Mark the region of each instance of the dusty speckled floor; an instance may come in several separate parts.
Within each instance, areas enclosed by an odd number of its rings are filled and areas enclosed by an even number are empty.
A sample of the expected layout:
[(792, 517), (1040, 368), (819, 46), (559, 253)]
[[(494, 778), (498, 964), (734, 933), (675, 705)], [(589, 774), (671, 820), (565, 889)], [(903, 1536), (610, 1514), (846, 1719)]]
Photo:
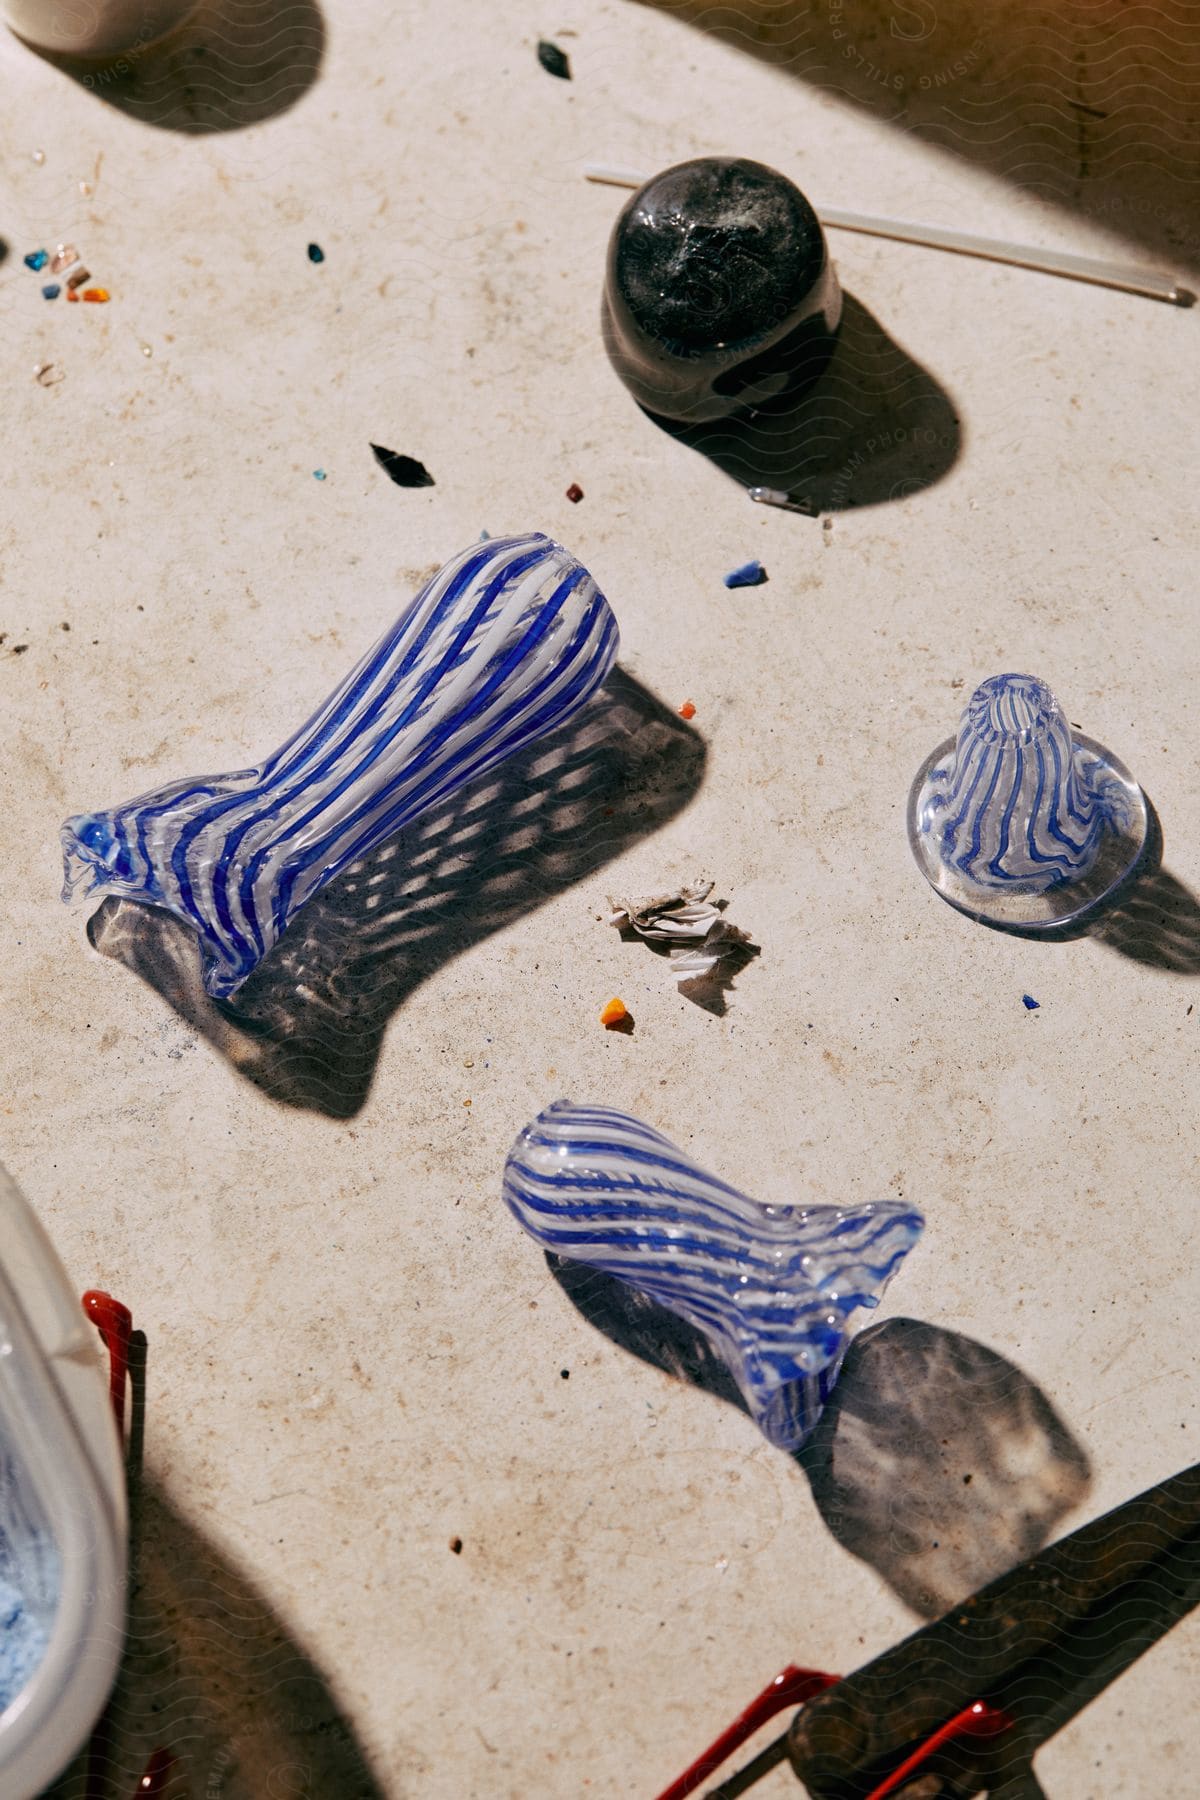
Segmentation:
[[(619, 197), (579, 177), (593, 157), (648, 167), (723, 149), (781, 165), (820, 201), (1189, 267), (1187, 138), (1163, 135), (1195, 84), (1182, 51), (1158, 99), (1113, 90), (1104, 29), (1088, 25), (1103, 99), (1132, 130), (1060, 157), (1071, 27), (1030, 26), (1030, 159), (970, 153), (975, 76), (954, 77), (938, 115), (836, 80), (831, 15), (780, 64), (650, 7), (359, 5), (324, 20), (308, 0), (277, 15), (233, 5), (122, 81), (72, 76), (1, 38), (7, 482), (2, 496), (0, 1154), (44, 1219), (75, 1279), (126, 1298), (150, 1338), (148, 1480), (120, 1754), (134, 1775), (155, 1742), (179, 1749), (189, 1800), (648, 1798), (788, 1659), (845, 1671), (1041, 1541), (1197, 1459), (1195, 1073), (1200, 961), (1194, 461), (1199, 313), (843, 234), (834, 243), (853, 328), (812, 426), (828, 524), (753, 508), (724, 473), (640, 416), (606, 365), (597, 325), (603, 250)], [(182, 937), (106, 911), (94, 936), (58, 900), (60, 819), (185, 773), (241, 766), (282, 738), (433, 566), (479, 534), (535, 526), (562, 538), (593, 568), (622, 622), (624, 684), (578, 730), (583, 796), (563, 795), (551, 760), (520, 772), (542, 797), (521, 838), (504, 788), (484, 856), (515, 854), (514, 892), (482, 896), (444, 818), (425, 838), (451, 898), (411, 890), (402, 843), (337, 892), (244, 1029), (201, 1000)], [(802, 1468), (769, 1448), (739, 1411), (621, 1346), (581, 1312), (498, 1202), (502, 1155), (528, 1114), (561, 1092), (626, 1105), (762, 1198), (909, 1197), (929, 1225), (845, 1377), (830, 1466)], [(944, 907), (913, 868), (902, 825), (909, 778), (979, 678), (1028, 667), (1144, 781), (1164, 825), (1166, 870), (1102, 936), (1049, 946), (992, 935)], [(1200, 1635), (1187, 1621), (1045, 1748), (1036, 1765), (1050, 1800), (1189, 1792)], [(606, 897), (701, 873), (712, 875), (764, 949), (717, 1018), (686, 1003), (652, 955), (598, 924)], [(43, 303), (22, 252), (71, 238), (113, 297), (107, 308)], [(958, 5), (919, 52), (905, 11), (904, 81), (947, 68), (969, 23)], [(371, 462), (370, 439), (421, 457), (437, 486), (401, 492)], [(575, 80), (552, 81), (533, 54), (542, 33), (569, 49)], [(602, 1032), (596, 1012), (617, 991), (637, 1016), (631, 1038)], [(721, 574), (754, 555), (770, 582), (730, 594)]]

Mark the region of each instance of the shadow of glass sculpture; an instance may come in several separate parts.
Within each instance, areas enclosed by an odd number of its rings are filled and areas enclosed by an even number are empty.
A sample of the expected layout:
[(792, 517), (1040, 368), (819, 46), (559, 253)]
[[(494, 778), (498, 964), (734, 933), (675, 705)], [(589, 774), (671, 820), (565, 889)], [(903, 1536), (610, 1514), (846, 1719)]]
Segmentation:
[(1200, 975), (1200, 902), (1190, 890), (1166, 869), (1150, 864), (1095, 923), (1091, 935), (1121, 955), (1147, 966), (1193, 977)]
[(567, 721), (587, 701), (614, 664), (618, 640), (616, 621), (590, 575), (570, 554), (539, 533), (473, 545), (441, 568), (302, 728), (260, 765), (229, 774), (181, 780), (120, 807), (71, 817), (62, 828), (66, 901), (78, 891), (134, 899), (163, 907), (194, 929), (200, 942), (206, 991), (216, 998), (231, 999), (303, 907), (328, 881), (487, 770)]
[[(849, 1345), (839, 1377), (815, 1429), (796, 1457), (822, 1518), (839, 1544), (874, 1569), (906, 1605), (930, 1618), (1050, 1542), (1063, 1519), (1086, 1499), (1091, 1483), (1088, 1457), (1040, 1388), (1014, 1364), (982, 1343), (932, 1324), (901, 1317), (865, 1327)], [(584, 1263), (547, 1251), (552, 1277), (583, 1317), (624, 1351), (745, 1411), (749, 1405), (706, 1334), (637, 1287)]]
[[(1002, 927), (1017, 936), (1036, 936), (1040, 941), (1073, 942), (1088, 937), (1132, 961), (1192, 978), (1200, 974), (1200, 903), (1194, 893), (1163, 865), (1163, 838), (1161, 824), (1150, 796), (1143, 792), (1147, 821), (1145, 845), (1126, 879), (1119, 881), (1105, 897), (1081, 916), (1057, 925), (1044, 925), (1030, 930), (1017, 926)], [(1065, 896), (1067, 906), (1072, 905), (1069, 888)]]
[(1037, 1385), (1005, 1357), (964, 1335), (908, 1318), (891, 1318), (861, 1333), (852, 1345), (835, 1396), (800, 1459), (819, 1511), (838, 1543), (877, 1571), (905, 1604), (930, 1619), (1040, 1549), (1086, 1496), (1091, 1482), (1087, 1456)]
[(730, 1372), (752, 1417), (773, 1444), (795, 1450), (812, 1431), (837, 1377), (851, 1333), (851, 1314), (875, 1307), (887, 1283), (923, 1229), (922, 1216), (900, 1202), (865, 1203), (859, 1207), (764, 1205), (708, 1174), (663, 1136), (630, 1116), (608, 1108), (559, 1101), (546, 1109), (518, 1137), (505, 1166), (503, 1196), (518, 1222), (546, 1249), (626, 1282), (700, 1331)]

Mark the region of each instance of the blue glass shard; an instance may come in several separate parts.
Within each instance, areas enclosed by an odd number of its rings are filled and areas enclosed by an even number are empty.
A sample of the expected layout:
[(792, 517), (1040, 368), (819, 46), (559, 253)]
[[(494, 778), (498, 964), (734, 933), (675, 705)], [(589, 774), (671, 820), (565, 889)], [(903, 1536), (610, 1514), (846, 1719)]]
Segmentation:
[(724, 584), (727, 589), (759, 585), (767, 581), (767, 573), (761, 562), (754, 560), (742, 565), (725, 575)]

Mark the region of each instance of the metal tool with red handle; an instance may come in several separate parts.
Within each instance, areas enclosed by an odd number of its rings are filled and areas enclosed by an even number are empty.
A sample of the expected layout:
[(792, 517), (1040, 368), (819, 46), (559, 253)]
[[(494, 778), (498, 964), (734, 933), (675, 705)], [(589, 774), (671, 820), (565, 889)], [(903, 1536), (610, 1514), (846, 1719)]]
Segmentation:
[(1102, 1516), (1018, 1566), (846, 1679), (788, 1667), (658, 1800), (685, 1800), (775, 1713), (800, 1701), (792, 1726), (744, 1768), (707, 1793), (707, 1800), (733, 1800), (786, 1759), (814, 1800), (955, 1800), (1022, 1781), (1026, 1795), (1040, 1793), (1029, 1767), (1034, 1752), (1200, 1601), (1200, 1465), (1193, 1466)]

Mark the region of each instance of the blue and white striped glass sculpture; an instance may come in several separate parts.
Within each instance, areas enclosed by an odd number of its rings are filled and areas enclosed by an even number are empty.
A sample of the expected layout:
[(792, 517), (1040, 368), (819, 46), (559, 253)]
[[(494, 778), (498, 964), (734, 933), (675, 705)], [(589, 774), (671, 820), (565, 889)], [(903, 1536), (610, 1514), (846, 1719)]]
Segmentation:
[(851, 1334), (850, 1315), (876, 1306), (885, 1286), (923, 1229), (923, 1217), (904, 1203), (887, 1201), (854, 1206), (769, 1206), (756, 1201), (707, 1173), (657, 1131), (618, 1110), (558, 1101), (525, 1127), (507, 1157), (503, 1199), (523, 1227), (543, 1248), (613, 1275), (683, 1317), (708, 1339), (735, 1378), (752, 1416), (771, 1442), (789, 1451), (798, 1448), (812, 1431), (837, 1377)]
[(963, 713), (957, 736), (940, 745), (923, 764), (910, 791), (907, 828), (917, 862), (938, 892), (953, 905), (986, 922), (1029, 930), (1049, 929), (1075, 923), (1114, 890), (1135, 866), (1147, 840), (1148, 810), (1142, 791), (1115, 755), (1072, 729), (1049, 687), (1031, 676), (1004, 673), (980, 684)]
[(297, 911), (333, 877), (449, 794), (572, 717), (604, 679), (618, 653), (617, 623), (590, 575), (571, 554), (540, 533), (474, 544), (442, 567), (305, 725), (261, 765), (231, 774), (178, 781), (117, 808), (73, 817), (62, 827), (67, 901), (84, 882), (88, 895), (117, 895), (166, 908), (197, 930), (207, 992), (217, 998), (232, 996), (287, 928)]

